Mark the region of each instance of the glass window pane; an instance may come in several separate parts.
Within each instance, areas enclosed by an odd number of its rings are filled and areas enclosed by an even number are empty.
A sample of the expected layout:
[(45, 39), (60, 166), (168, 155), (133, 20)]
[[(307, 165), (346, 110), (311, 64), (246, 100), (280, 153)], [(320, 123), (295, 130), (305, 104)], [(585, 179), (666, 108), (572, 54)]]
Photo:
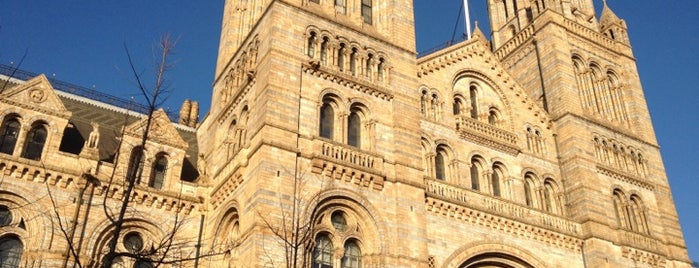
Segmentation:
[(333, 138), (334, 122), (334, 110), (332, 106), (328, 103), (324, 103), (321, 108), (320, 115), (320, 136), (324, 138), (331, 139)]
[(0, 226), (5, 226), (9, 225), (12, 221), (12, 215), (10, 210), (5, 206), (0, 206)]
[(20, 127), (19, 123), (15, 119), (7, 120), (0, 131), (2, 137), (0, 137), (0, 152), (7, 154), (12, 154), (16, 145), (17, 139), (19, 133)]
[(353, 112), (349, 115), (348, 122), (348, 143), (350, 146), (361, 147), (361, 119), (357, 112)]
[(22, 157), (29, 159), (38, 160), (40, 159), (47, 136), (47, 130), (42, 126), (36, 126), (30, 130), (30, 131), (27, 135), (27, 139), (25, 149)]
[(315, 246), (313, 253), (313, 259), (312, 268), (332, 268), (332, 262), (333, 248), (332, 243), (329, 237), (325, 234), (321, 234), (316, 237)]
[(0, 242), (0, 267), (7, 268), (16, 268), (20, 267), (20, 263), (23, 252), (23, 246), (19, 239), (13, 237), (1, 239)]

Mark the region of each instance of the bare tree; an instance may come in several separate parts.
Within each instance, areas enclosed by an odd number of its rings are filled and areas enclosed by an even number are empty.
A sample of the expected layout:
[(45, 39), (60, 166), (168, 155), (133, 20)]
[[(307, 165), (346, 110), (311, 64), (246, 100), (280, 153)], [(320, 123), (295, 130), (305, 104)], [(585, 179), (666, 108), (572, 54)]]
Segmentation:
[[(180, 188), (179, 195), (174, 202), (169, 226), (160, 226), (167, 230), (163, 236), (149, 244), (124, 250), (118, 247), (119, 239), (124, 236), (126, 220), (137, 217), (146, 212), (140, 210), (133, 202), (134, 193), (144, 174), (145, 156), (142, 152), (148, 147), (151, 131), (155, 123), (154, 115), (168, 92), (166, 73), (171, 68), (170, 57), (176, 42), (169, 36), (164, 36), (157, 44), (158, 62), (152, 87), (146, 86), (142, 72), (138, 72), (132, 56), (125, 44), (124, 46), (130, 69), (141, 95), (146, 103), (145, 124), (142, 129), (143, 131), (135, 148), (140, 148), (141, 153), (132, 154), (125, 176), (118, 173), (116, 167), (112, 169), (108, 181), (102, 181), (88, 172), (84, 173), (78, 184), (79, 188), (76, 215), (80, 214), (80, 206), (87, 197), (87, 207), (92, 206), (92, 199), (96, 191), (102, 192), (102, 211), (112, 227), (107, 244), (89, 254), (90, 262), (86, 264), (82, 255), (86, 254), (83, 249), (85, 228), (80, 229), (77, 225), (77, 218), (71, 221), (62, 215), (60, 206), (47, 183), (46, 188), (53, 208), (50, 212), (59, 233), (67, 241), (66, 258), (62, 266), (68, 267), (70, 261), (73, 267), (111, 267), (118, 262), (124, 260), (134, 261), (137, 267), (157, 267), (161, 265), (178, 264), (189, 262), (197, 262), (200, 258), (227, 253), (235, 244), (228, 245), (219, 251), (211, 251), (201, 254), (199, 250), (201, 241), (193, 239), (182, 239), (184, 226), (192, 219), (185, 219), (182, 207), (183, 203), (182, 188)], [(124, 116), (124, 123), (120, 132), (121, 138), (116, 148), (121, 148), (126, 130), (128, 114)], [(123, 193), (117, 203), (113, 196), (104, 192), (118, 189)], [(116, 154), (114, 163), (119, 163), (120, 154)], [(87, 221), (87, 212), (83, 221)], [(102, 245), (90, 245), (95, 248)]]
[(275, 267), (285, 267), (289, 268), (302, 267), (308, 267), (312, 262), (312, 257), (307, 253), (311, 252), (314, 245), (314, 236), (317, 231), (314, 224), (313, 213), (308, 210), (317, 207), (320, 201), (319, 193), (326, 187), (322, 182), (319, 189), (313, 189), (308, 181), (316, 176), (309, 176), (305, 171), (293, 173), (293, 185), (291, 199), (286, 201), (280, 196), (279, 205), (279, 218), (272, 218), (258, 210), (257, 213), (264, 225), (278, 240), (281, 246), (284, 250), (284, 264), (282, 265), (275, 263), (275, 258), (268, 254), (268, 260), (271, 265)]

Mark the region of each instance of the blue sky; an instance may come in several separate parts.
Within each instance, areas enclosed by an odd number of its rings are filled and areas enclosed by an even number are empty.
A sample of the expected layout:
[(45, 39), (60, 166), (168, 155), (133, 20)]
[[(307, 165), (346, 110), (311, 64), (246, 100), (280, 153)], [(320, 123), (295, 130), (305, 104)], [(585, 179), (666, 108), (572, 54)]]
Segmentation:
[[(21, 68), (92, 88), (123, 98), (138, 95), (128, 70), (123, 44), (127, 44), (135, 58), (140, 71), (150, 72), (154, 61), (153, 46), (159, 36), (168, 33), (179, 38), (175, 53), (176, 67), (168, 74), (172, 93), (164, 106), (176, 112), (186, 97), (201, 102), (202, 114), (209, 108), (211, 86), (217, 53), (223, 1), (114, 0), (96, 1), (79, 0), (57, 1), (22, 0), (4, 2), (0, 11), (0, 64), (17, 63), (26, 50), (28, 54)], [(619, 17), (626, 20), (640, 75), (658, 138), (691, 258), (699, 261), (699, 214), (696, 207), (699, 188), (699, 112), (694, 110), (699, 102), (699, 48), (699, 0), (652, 1), (608, 0), (609, 4)], [(461, 0), (415, 0), (418, 51), (423, 51), (449, 41), (454, 31), (454, 24), (458, 25), (457, 36), (463, 33), (463, 19), (456, 23)], [(489, 27), (484, 0), (477, 1), (471, 0), (472, 19), (477, 21), (486, 34)], [(597, 11), (601, 9), (601, 0), (595, 0)]]

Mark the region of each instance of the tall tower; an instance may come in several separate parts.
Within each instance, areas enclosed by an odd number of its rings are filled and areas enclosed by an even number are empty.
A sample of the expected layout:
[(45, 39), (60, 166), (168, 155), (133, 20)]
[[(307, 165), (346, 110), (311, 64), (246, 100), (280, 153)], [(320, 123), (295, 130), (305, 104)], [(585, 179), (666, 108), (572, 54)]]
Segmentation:
[[(414, 164), (420, 161), (420, 146), (419, 134), (408, 130), (419, 128), (417, 109), (418, 95), (410, 94), (417, 86), (413, 8), (411, 0), (301, 0), (281, 1), (259, 0), (226, 0), (225, 11), (211, 110), (198, 129), (200, 157), (208, 166), (207, 173), (212, 189), (207, 201), (212, 212), (209, 218), (208, 246), (216, 247), (229, 241), (244, 241), (232, 255), (211, 259), (211, 265), (236, 260), (249, 266), (280, 265), (272, 262), (285, 259), (285, 253), (297, 252), (279, 243), (278, 229), (308, 224), (315, 230), (326, 230), (306, 236), (303, 230), (292, 231), (315, 246), (332, 238), (334, 253), (322, 260), (339, 264), (344, 255), (361, 249), (364, 265), (380, 265), (389, 262), (405, 267), (417, 265), (425, 260), (426, 245), (416, 238), (413, 242), (398, 243), (400, 233), (424, 239), (423, 223), (419, 217), (397, 219), (398, 215), (408, 215), (424, 202), (424, 195), (415, 189), (422, 181), (421, 170)], [(299, 256), (308, 257), (304, 252), (310, 243), (299, 248)], [(402, 227), (389, 227), (388, 222), (404, 222)], [(354, 231), (342, 231), (345, 224)], [(293, 217), (301, 222), (286, 222)]]
[(589, 267), (622, 267), (624, 262), (607, 258), (608, 252), (616, 252), (629, 259), (665, 257), (669, 262), (678, 263), (688, 260), (677, 216), (629, 40), (625, 22), (615, 15), (605, 1), (600, 21), (595, 18), (592, 0), (551, 0), (531, 1), (509, 0), (488, 0), (492, 30), (492, 48), (495, 55), (533, 99), (550, 114), (556, 133), (557, 152), (564, 182), (567, 216), (582, 224), (586, 239), (582, 249)]

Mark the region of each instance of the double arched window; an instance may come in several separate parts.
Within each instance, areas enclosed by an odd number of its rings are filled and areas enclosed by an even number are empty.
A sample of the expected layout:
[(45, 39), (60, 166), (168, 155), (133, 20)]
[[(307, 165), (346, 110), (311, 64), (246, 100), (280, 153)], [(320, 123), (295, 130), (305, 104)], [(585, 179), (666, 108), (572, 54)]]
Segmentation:
[(425, 88), (421, 90), (421, 112), (425, 118), (430, 120), (439, 121), (442, 117), (442, 108), (443, 104), (441, 99), (435, 88), (430, 90)]
[[(347, 145), (359, 148), (368, 148), (368, 133), (369, 129), (366, 123), (367, 114), (368, 109), (362, 103), (353, 103), (350, 107), (345, 119), (341, 118), (338, 111), (340, 107), (339, 102), (340, 98), (333, 94), (328, 94), (322, 99), (322, 103), (319, 110), (319, 136), (331, 140), (344, 140)], [(337, 133), (344, 133), (345, 137), (338, 137)], [(341, 124), (346, 122), (346, 125)]]
[[(342, 254), (339, 263), (341, 268), (362, 268), (362, 256), (361, 243), (357, 236), (362, 236), (356, 231), (360, 230), (356, 221), (348, 218), (348, 214), (341, 210), (337, 210), (324, 217), (319, 220), (322, 229), (328, 229), (319, 233), (315, 237), (313, 251), (311, 252), (312, 268), (333, 268), (338, 262), (334, 253), (338, 250), (342, 249)], [(343, 247), (336, 249), (334, 242)]]
[(646, 208), (640, 196), (636, 194), (632, 194), (627, 198), (624, 192), (620, 189), (613, 189), (613, 201), (618, 223), (621, 228), (647, 234), (649, 233), (649, 229), (647, 221)]
[(524, 176), (524, 186), (523, 184), (524, 191), (525, 203), (527, 206), (543, 210), (550, 213), (558, 214), (562, 214), (563, 210), (560, 204), (560, 191), (556, 182), (551, 178), (543, 179), (543, 184), (533, 172), (527, 172)]

